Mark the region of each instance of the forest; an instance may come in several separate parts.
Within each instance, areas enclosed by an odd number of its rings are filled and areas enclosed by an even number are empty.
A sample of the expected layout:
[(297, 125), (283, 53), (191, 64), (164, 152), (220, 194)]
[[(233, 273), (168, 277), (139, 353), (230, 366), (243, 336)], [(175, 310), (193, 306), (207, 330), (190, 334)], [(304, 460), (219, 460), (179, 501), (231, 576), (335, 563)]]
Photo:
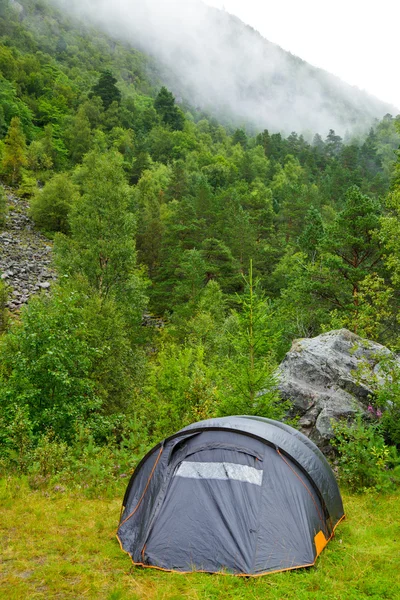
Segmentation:
[[(175, 98), (162, 81), (162, 73), (152, 58), (60, 13), (43, 0), (26, 0), (0, 4), (0, 227), (6, 228), (7, 212), (16, 197), (28, 200), (30, 218), (50, 242), (58, 282), (30, 299), (22, 310), (9, 310), (10, 288), (5, 279), (0, 282), (0, 471), (26, 475), (33, 490), (61, 480), (73, 486), (81, 479), (94, 483), (101, 474), (104, 490), (132, 469), (147, 447), (191, 422), (216, 415), (247, 414), (283, 419), (291, 407), (280, 399), (276, 384), (276, 369), (295, 338), (312, 337), (329, 330), (345, 328), (397, 351), (399, 347), (400, 260), (400, 116), (386, 115), (362, 135), (341, 137), (332, 129), (309, 138), (302, 133), (256, 132), (239, 123), (224, 127), (213, 116)], [(396, 450), (400, 445), (399, 375), (394, 370), (391, 389), (385, 388), (375, 407), (388, 404), (383, 417), (339, 432), (354, 454), (342, 457), (346, 465), (381, 450), (368, 480), (370, 486), (391, 487), (395, 479), (387, 474), (399, 463)], [(343, 468), (343, 477), (356, 488), (360, 483)]]

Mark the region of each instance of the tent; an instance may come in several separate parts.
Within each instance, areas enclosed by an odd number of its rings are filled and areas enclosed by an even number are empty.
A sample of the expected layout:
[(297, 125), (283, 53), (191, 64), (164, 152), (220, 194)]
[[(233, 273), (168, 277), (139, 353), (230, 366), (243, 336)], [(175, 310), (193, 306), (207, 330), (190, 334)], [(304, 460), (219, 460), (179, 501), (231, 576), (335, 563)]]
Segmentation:
[(121, 547), (130, 555), (134, 564), (182, 572), (197, 571), (229, 573), (246, 576), (311, 566), (333, 535), (337, 525), (344, 517), (342, 500), (333, 472), (320, 450), (303, 434), (283, 423), (259, 417), (233, 416), (206, 420), (192, 424), (155, 446), (141, 461), (128, 484), (123, 503), (123, 510), (117, 534)]

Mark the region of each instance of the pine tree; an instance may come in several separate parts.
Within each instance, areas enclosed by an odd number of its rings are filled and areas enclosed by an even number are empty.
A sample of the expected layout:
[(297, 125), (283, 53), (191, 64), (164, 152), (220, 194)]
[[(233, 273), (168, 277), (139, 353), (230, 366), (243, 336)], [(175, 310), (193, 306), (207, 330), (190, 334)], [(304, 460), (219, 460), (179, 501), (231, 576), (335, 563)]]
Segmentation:
[(300, 248), (313, 260), (315, 259), (320, 243), (324, 236), (324, 226), (320, 212), (312, 205), (305, 216), (305, 222), (303, 230), (298, 240)]
[(345, 320), (347, 326), (357, 332), (361, 285), (367, 276), (382, 272), (382, 260), (383, 250), (378, 241), (378, 235), (380, 224), (381, 207), (377, 201), (361, 193), (360, 189), (354, 186), (347, 191), (344, 208), (337, 216), (332, 225), (326, 228), (324, 237), (321, 243), (321, 255), (320, 262), (311, 267), (307, 274), (315, 296), (336, 311), (336, 315)]
[(386, 250), (386, 254), (385, 261), (391, 272), (392, 280), (397, 287), (400, 282), (400, 156), (396, 166), (394, 182), (393, 188), (386, 201), (386, 205), (388, 209), (388, 213), (383, 216), (381, 220), (381, 238)]
[(342, 147), (342, 138), (336, 134), (334, 130), (330, 129), (327, 137), (325, 141), (325, 151), (327, 155), (331, 158), (338, 157), (341, 151)]
[(161, 117), (164, 124), (170, 126), (174, 130), (182, 130), (184, 126), (184, 117), (182, 113), (175, 104), (175, 99), (172, 93), (170, 92), (163, 85), (154, 102), (154, 107)]
[(281, 333), (274, 328), (274, 316), (272, 310), (260, 288), (258, 282), (253, 279), (252, 261), (250, 261), (249, 275), (245, 280), (245, 293), (237, 298), (239, 309), (235, 311), (225, 325), (225, 334), (227, 338), (227, 349), (228, 355), (224, 358), (221, 367), (221, 385), (223, 400), (219, 408), (220, 414), (224, 415), (233, 414), (250, 414), (272, 418), (282, 418), (288, 407), (286, 403), (281, 401), (276, 387), (275, 373), (276, 367), (275, 354)]
[(108, 69), (100, 75), (99, 81), (95, 84), (92, 89), (92, 94), (100, 97), (103, 103), (104, 109), (107, 110), (114, 101), (119, 105), (121, 102), (121, 93), (117, 86), (116, 87), (117, 80)]

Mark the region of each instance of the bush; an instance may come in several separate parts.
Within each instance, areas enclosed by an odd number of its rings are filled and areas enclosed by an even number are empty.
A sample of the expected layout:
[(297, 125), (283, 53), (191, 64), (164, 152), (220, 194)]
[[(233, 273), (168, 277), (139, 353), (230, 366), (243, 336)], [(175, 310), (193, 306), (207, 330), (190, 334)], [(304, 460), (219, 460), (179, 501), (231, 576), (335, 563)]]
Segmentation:
[(7, 411), (0, 415), (0, 471), (15, 471), (24, 473), (31, 461), (31, 451), (33, 447), (33, 441), (32, 424), (29, 417), (29, 410), (26, 406), (13, 404), (7, 407)]
[(349, 424), (345, 421), (334, 422), (332, 425), (335, 436), (331, 443), (337, 453), (337, 461), (339, 472), (339, 480), (352, 491), (363, 491), (370, 489), (381, 491), (391, 489), (396, 481), (400, 481), (399, 457), (395, 447), (386, 445), (383, 434), (381, 422), (365, 422), (360, 414), (354, 423)]
[(97, 353), (95, 348), (90, 344), (82, 315), (83, 298), (76, 292), (57, 293), (53, 298), (34, 298), (23, 312), (22, 323), (16, 324), (0, 341), (0, 398), (1, 412), (8, 420), (10, 405), (27, 406), (35, 436), (50, 429), (66, 441), (73, 435), (76, 421), (85, 420), (101, 406), (101, 401), (96, 393), (95, 384), (90, 376)]
[(118, 429), (109, 434), (107, 443), (99, 443), (88, 425), (80, 426), (69, 444), (61, 440), (50, 430), (36, 439), (32, 434), (32, 428), (27, 411), (20, 407), (15, 409), (12, 422), (5, 426), (0, 421), (0, 474), (18, 473), (27, 476), (27, 482), (32, 489), (47, 489), (52, 487), (58, 492), (66, 489), (79, 490), (89, 497), (96, 497), (100, 494), (110, 497), (115, 493), (115, 489), (125, 485), (139, 460), (145, 455), (149, 448), (147, 430), (134, 418), (122, 417)]
[(217, 401), (217, 391), (213, 380), (206, 363), (204, 347), (200, 343), (194, 347), (186, 345), (179, 346), (171, 342), (167, 342), (161, 348), (149, 366), (147, 379), (144, 389), (144, 396), (139, 408), (154, 441), (167, 437), (179, 429), (195, 421), (215, 416), (215, 409)]
[(388, 372), (387, 383), (379, 389), (375, 403), (382, 408), (382, 413), (381, 420), (384, 436), (387, 443), (396, 445), (397, 448), (400, 449), (400, 370), (397, 364), (395, 365), (392, 364), (392, 368)]
[(102, 300), (93, 292), (89, 298), (84, 289), (77, 291), (67, 285), (53, 288), (53, 295), (32, 298), (27, 307), (23, 309), (21, 322), (15, 322), (8, 333), (0, 338), (0, 416), (8, 422), (13, 419), (9, 408), (15, 405), (27, 406), (35, 437), (51, 430), (61, 440), (68, 442), (72, 440), (80, 423), (90, 424), (93, 432), (99, 440), (106, 438), (111, 424), (116, 415), (129, 412), (142, 376), (141, 352), (137, 350), (132, 332), (133, 328), (122, 316), (117, 304), (111, 300)]
[(30, 215), (38, 227), (46, 231), (68, 233), (69, 231), (68, 215), (71, 208), (78, 196), (77, 188), (66, 174), (57, 174), (42, 189), (37, 191), (31, 202)]

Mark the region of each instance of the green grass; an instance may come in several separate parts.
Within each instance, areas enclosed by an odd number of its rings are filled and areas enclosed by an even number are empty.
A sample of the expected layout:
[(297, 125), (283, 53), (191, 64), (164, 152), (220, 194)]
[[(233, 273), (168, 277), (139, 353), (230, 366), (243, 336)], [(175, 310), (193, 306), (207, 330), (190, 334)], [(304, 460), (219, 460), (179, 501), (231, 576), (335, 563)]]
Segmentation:
[(137, 568), (132, 565), (129, 556), (122, 552), (114, 535), (118, 520), (123, 489), (118, 497), (111, 499), (91, 499), (68, 492), (51, 490), (31, 491), (23, 479), (7, 478), (0, 483), (0, 598), (12, 600), (65, 598), (76, 599), (87, 598), (113, 600), (181, 600), (230, 599), (241, 600), (270, 599), (323, 600), (400, 599), (400, 493), (383, 496), (373, 494), (344, 496), (347, 519), (338, 528), (335, 537), (324, 551), (313, 568), (248, 579), (231, 576), (199, 574), (184, 575)]

